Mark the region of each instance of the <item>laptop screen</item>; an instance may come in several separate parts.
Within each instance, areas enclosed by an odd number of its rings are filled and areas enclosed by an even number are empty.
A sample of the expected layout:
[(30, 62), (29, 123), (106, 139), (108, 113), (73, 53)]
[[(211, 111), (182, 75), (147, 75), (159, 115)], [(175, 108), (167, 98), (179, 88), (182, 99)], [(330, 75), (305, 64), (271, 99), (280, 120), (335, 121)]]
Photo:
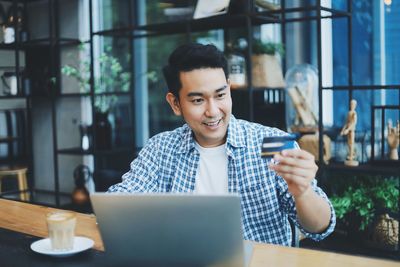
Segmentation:
[(91, 199), (105, 247), (107, 259), (116, 265), (132, 264), (158, 266), (243, 266), (243, 243), (240, 213), (240, 198), (236, 195), (219, 195), (215, 196), (184, 194), (129, 194), (107, 193), (91, 193)]

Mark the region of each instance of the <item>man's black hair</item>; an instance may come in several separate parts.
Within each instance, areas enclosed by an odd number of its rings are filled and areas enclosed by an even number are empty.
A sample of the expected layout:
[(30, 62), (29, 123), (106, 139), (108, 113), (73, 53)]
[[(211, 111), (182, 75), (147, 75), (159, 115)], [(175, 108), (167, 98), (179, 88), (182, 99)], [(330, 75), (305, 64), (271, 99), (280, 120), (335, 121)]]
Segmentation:
[(169, 57), (168, 64), (163, 69), (163, 73), (166, 80), (169, 92), (170, 92), (179, 98), (179, 91), (182, 86), (180, 79), (180, 72), (188, 72), (196, 69), (211, 68), (222, 68), (224, 72), (226, 79), (228, 79), (227, 62), (222, 52), (217, 49), (214, 45), (210, 44), (204, 45), (196, 43), (189, 43), (180, 46), (173, 51)]

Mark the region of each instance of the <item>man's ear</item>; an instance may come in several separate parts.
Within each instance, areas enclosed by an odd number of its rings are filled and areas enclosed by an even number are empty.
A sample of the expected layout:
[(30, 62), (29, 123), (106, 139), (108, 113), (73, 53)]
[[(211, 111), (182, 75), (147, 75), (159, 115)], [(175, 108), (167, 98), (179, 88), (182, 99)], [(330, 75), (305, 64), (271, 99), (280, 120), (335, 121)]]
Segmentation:
[(172, 109), (175, 115), (180, 116), (182, 115), (180, 106), (179, 101), (179, 100), (175, 95), (170, 92), (168, 92), (166, 96), (166, 101), (168, 102)]

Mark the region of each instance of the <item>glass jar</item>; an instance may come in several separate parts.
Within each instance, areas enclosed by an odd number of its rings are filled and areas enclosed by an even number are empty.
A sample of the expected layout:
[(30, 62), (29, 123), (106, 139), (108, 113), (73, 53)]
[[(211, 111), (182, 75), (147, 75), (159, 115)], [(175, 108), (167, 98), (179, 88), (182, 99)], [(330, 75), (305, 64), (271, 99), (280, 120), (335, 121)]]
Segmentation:
[(247, 84), (246, 69), (245, 57), (238, 53), (230, 53), (227, 57), (228, 69), (229, 77), (232, 89), (246, 87)]

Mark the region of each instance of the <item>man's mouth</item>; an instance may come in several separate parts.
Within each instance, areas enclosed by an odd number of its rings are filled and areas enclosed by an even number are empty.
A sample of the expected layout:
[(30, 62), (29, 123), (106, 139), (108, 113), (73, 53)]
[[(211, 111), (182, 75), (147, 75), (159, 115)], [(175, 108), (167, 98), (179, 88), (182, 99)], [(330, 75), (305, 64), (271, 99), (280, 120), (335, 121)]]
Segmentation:
[(207, 126), (212, 127), (216, 126), (220, 123), (222, 119), (219, 119), (219, 120), (208, 122), (203, 122), (203, 124), (205, 124)]

